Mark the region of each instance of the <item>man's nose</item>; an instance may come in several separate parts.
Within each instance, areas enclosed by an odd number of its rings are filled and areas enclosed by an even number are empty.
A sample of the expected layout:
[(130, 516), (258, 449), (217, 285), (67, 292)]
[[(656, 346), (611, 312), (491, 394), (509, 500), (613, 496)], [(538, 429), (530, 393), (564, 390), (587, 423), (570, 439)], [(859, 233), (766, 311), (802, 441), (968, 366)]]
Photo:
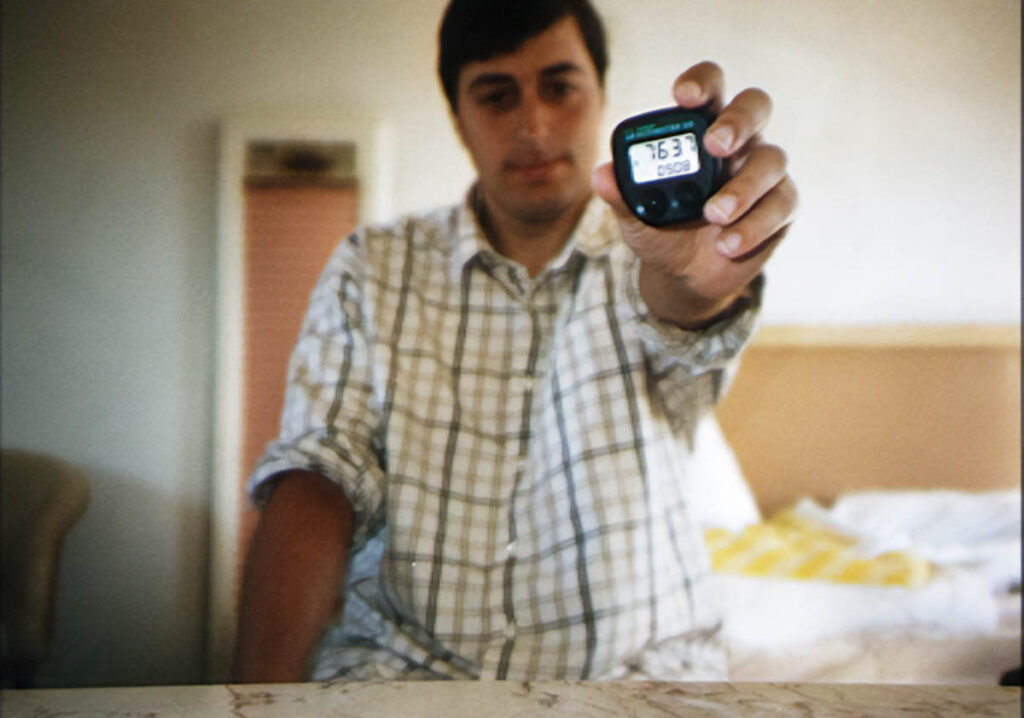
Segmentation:
[(550, 130), (551, 116), (551, 109), (536, 92), (529, 92), (524, 94), (520, 107), (519, 130), (520, 137), (534, 142), (539, 142), (546, 139)]

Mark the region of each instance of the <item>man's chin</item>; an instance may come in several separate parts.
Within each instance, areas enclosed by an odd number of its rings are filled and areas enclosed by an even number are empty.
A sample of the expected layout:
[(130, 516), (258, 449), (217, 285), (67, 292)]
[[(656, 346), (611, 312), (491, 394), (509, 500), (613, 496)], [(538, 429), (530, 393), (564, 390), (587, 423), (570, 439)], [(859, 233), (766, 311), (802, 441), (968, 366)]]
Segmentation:
[(503, 202), (508, 212), (523, 222), (533, 224), (546, 224), (559, 220), (567, 213), (575, 210), (589, 199), (589, 193), (578, 193), (570, 194), (563, 191), (559, 193), (537, 193), (531, 197), (523, 197), (517, 198), (508, 194)]
[(542, 203), (536, 203), (515, 208), (515, 214), (521, 222), (533, 224), (546, 224), (556, 221), (572, 208), (572, 205), (563, 201), (552, 201)]

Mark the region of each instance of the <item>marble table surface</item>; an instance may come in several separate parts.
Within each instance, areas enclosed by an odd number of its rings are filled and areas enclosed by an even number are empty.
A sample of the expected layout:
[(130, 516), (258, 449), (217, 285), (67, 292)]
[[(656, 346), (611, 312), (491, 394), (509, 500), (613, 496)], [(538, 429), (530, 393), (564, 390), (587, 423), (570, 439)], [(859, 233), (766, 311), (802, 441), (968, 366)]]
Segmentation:
[(966, 686), (847, 684), (685, 683), (614, 682), (600, 683), (543, 682), (528, 684), (506, 682), (368, 683), (174, 686), (160, 687), (26, 690), (0, 690), (0, 714), (9, 718), (161, 718), (200, 716), (235, 718), (298, 718), (305, 716), (461, 718), (560, 716), (614, 718), (765, 716), (941, 718), (947, 716), (1021, 716), (1021, 688)]

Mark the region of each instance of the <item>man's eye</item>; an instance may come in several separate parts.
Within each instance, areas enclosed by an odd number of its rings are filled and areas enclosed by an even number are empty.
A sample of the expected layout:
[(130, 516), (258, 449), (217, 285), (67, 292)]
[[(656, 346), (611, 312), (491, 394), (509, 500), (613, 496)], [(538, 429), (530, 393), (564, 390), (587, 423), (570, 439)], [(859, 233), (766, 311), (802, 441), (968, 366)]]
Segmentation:
[(515, 102), (515, 91), (504, 89), (500, 89), (487, 92), (480, 96), (480, 103), (487, 106), (500, 109), (510, 107)]
[(574, 89), (574, 87), (570, 82), (557, 80), (547, 83), (546, 88), (550, 97), (557, 99), (563, 99), (570, 95)]

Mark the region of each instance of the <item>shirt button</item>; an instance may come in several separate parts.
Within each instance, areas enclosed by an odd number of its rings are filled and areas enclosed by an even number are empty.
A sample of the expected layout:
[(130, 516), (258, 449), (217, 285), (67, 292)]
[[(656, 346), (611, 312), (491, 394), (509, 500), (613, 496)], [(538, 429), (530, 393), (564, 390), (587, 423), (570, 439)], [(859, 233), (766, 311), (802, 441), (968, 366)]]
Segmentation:
[(506, 547), (506, 555), (509, 557), (514, 556), (517, 550), (518, 546), (518, 541), (514, 539), (508, 543)]
[(513, 620), (509, 620), (506, 624), (503, 630), (503, 634), (506, 639), (511, 639), (515, 637), (517, 633), (517, 623)]

